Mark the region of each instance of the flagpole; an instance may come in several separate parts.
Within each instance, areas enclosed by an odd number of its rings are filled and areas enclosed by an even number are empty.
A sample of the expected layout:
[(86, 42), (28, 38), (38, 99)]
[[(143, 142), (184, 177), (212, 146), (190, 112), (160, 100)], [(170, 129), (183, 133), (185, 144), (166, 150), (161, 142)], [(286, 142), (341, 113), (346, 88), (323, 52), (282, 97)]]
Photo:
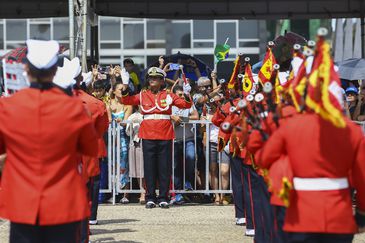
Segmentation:
[(229, 38), (228, 36), (224, 44), (225, 46), (228, 42)]

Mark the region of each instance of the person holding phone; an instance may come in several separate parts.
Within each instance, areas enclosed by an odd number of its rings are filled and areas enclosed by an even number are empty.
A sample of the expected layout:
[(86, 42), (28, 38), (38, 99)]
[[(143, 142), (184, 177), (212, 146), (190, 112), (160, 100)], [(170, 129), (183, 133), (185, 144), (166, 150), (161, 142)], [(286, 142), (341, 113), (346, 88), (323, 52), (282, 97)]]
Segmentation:
[[(146, 77), (148, 84), (142, 91), (135, 95), (130, 96), (127, 84), (128, 80), (123, 80), (122, 93), (121, 102), (126, 105), (139, 105), (143, 118), (139, 132), (139, 137), (142, 138), (142, 145), (144, 165), (144, 173), (146, 185), (146, 208), (155, 208), (157, 202), (160, 208), (169, 208), (168, 197), (172, 166), (171, 167), (172, 151), (172, 142), (174, 138), (174, 131), (170, 118), (172, 106), (176, 106), (180, 108), (186, 109), (190, 108), (192, 104), (190, 94), (191, 88), (189, 84), (184, 84), (183, 88), (186, 98), (179, 97), (164, 88), (166, 73), (161, 69), (157, 67), (151, 67), (148, 71)], [(159, 196), (157, 197), (155, 192), (157, 179), (159, 183)]]

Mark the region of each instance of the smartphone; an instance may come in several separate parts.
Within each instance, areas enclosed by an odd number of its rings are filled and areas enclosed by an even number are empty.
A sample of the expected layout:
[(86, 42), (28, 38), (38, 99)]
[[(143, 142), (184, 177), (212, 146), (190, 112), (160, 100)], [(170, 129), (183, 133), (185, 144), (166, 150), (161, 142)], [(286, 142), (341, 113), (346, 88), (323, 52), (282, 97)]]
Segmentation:
[(173, 64), (170, 64), (170, 70), (179, 70), (180, 68), (180, 64), (175, 63), (171, 63)]

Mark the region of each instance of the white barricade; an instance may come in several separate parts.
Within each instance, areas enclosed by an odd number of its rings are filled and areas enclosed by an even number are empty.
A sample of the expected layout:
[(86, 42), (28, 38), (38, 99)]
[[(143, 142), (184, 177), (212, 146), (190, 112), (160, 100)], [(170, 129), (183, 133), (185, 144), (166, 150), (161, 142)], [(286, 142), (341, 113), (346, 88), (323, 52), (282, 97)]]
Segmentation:
[[(202, 141), (198, 134), (198, 127), (204, 125), (206, 134), (206, 144), (209, 144), (209, 129), (211, 125), (210, 121), (195, 120), (197, 121), (183, 122), (182, 124), (184, 132), (182, 144), (183, 148), (182, 165), (183, 171), (182, 184), (183, 188), (179, 190), (175, 189), (175, 177), (174, 168), (175, 158), (174, 154), (175, 150), (175, 146), (173, 146), (172, 155), (172, 187), (169, 193), (232, 193), (231, 186), (231, 178), (229, 183), (230, 187), (225, 190), (219, 189), (214, 190), (210, 189), (209, 176), (210, 154), (210, 146), (205, 146), (205, 151), (199, 156), (198, 152), (199, 146), (203, 149), (203, 145), (198, 145), (198, 143)], [(121, 124), (113, 123), (111, 127), (112, 132), (108, 132), (112, 135), (110, 139), (108, 149), (110, 158), (108, 159), (113, 165), (113, 171), (112, 180), (114, 192), (113, 197), (117, 194), (126, 193), (140, 193), (145, 192), (143, 188), (138, 185), (143, 185), (142, 178), (138, 178), (124, 177), (123, 178), (127, 184), (122, 184), (121, 181), (122, 177), (121, 170), (123, 171), (131, 169), (131, 165), (136, 167), (136, 161), (131, 162), (131, 158), (128, 158), (127, 168), (121, 167), (122, 147), (125, 146), (125, 138), (121, 137), (121, 133), (125, 135), (126, 124), (131, 124), (132, 123), (128, 121)], [(194, 134), (194, 150), (195, 156), (194, 167), (194, 181), (190, 182), (193, 190), (185, 188), (186, 182), (186, 173), (185, 169), (186, 161), (186, 126), (189, 124), (193, 126)], [(218, 188), (222, 188), (220, 166), (218, 166)], [(132, 138), (128, 138), (128, 156), (129, 149), (134, 149), (134, 143)], [(198, 178), (197, 170), (198, 171), (198, 167), (204, 168), (206, 170), (198, 172), (205, 175)], [(204, 162), (204, 165), (198, 164), (198, 159), (203, 156), (205, 161), (200, 161), (200, 163)], [(132, 129), (134, 128), (130, 125), (129, 127), (129, 134), (133, 134)], [(220, 152), (218, 159), (219, 165), (221, 162), (221, 154)], [(198, 180), (201, 183), (200, 188), (198, 185)], [(137, 166), (142, 170), (143, 166)], [(138, 180), (138, 183), (134, 183), (136, 179)], [(204, 182), (201, 181), (204, 178)], [(124, 148), (124, 153), (126, 152)]]

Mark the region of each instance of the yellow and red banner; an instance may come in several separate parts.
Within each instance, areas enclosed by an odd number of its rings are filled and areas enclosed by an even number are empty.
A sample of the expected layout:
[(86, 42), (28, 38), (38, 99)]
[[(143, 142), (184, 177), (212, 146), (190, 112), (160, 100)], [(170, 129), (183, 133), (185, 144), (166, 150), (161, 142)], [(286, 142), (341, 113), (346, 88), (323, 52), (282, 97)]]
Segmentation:
[(276, 62), (275, 58), (270, 47), (268, 47), (263, 61), (263, 64), (258, 73), (259, 80), (263, 83), (261, 84), (263, 84), (270, 81), (274, 71), (274, 67), (273, 67)]
[(254, 85), (254, 82), (252, 70), (250, 63), (247, 63), (245, 66), (245, 74), (242, 81), (242, 87), (243, 91), (245, 94), (249, 94), (249, 93), (252, 89)]
[(242, 56), (240, 54), (236, 59), (234, 63), (235, 63), (234, 68), (229, 81), (227, 86), (229, 90), (230, 89), (234, 89), (236, 85), (238, 77), (237, 77), (239, 72), (241, 60)]
[(307, 88), (306, 105), (320, 115), (324, 119), (330, 121), (334, 126), (342, 128), (346, 126), (346, 124), (342, 110), (342, 105), (343, 101), (341, 87), (341, 83), (338, 74), (334, 69), (334, 65), (330, 53), (330, 45), (322, 38), (320, 38), (317, 44), (316, 53), (314, 58), (312, 70), (309, 76), (309, 82)]

